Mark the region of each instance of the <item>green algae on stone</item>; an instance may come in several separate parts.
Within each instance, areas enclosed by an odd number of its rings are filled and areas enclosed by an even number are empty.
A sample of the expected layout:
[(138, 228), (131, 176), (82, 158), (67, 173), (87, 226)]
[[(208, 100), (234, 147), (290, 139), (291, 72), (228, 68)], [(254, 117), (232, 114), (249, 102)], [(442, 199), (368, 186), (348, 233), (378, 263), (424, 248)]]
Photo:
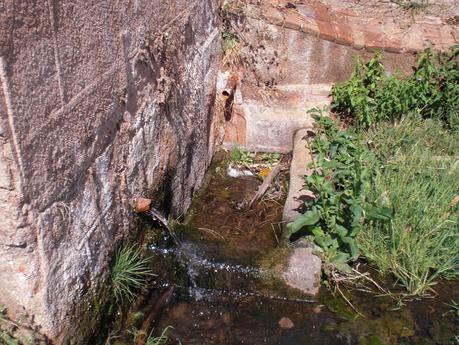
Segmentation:
[(340, 332), (345, 335), (358, 337), (359, 341), (359, 345), (368, 345), (379, 344), (377, 341), (385, 345), (397, 345), (400, 338), (408, 338), (414, 336), (414, 322), (408, 309), (397, 311), (387, 311), (380, 317), (371, 317), (369, 316), (356, 319), (341, 323), (339, 327)]
[(363, 337), (359, 339), (358, 344), (359, 345), (385, 345), (385, 343), (378, 337), (373, 335), (368, 337)]
[(359, 315), (354, 311), (350, 307), (341, 297), (336, 297), (328, 294), (322, 296), (321, 301), (327, 307), (339, 317), (345, 320), (351, 321), (357, 319)]

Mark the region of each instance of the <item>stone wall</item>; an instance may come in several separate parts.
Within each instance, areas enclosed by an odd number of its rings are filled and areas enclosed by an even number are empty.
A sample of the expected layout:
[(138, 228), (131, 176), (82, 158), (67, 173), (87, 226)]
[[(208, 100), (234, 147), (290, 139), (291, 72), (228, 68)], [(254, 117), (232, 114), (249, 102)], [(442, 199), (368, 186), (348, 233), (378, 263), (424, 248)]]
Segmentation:
[(78, 311), (95, 312), (81, 305), (80, 301), (89, 301), (107, 276), (108, 265), (115, 248), (132, 229), (132, 201), (140, 195), (152, 198), (169, 214), (176, 215), (187, 209), (194, 190), (199, 186), (212, 156), (218, 131), (213, 116), (216, 77), (220, 52), (218, 13), (219, 0), (123, 0), (107, 1), (7, 0), (0, 5), (0, 256), (0, 304), (6, 304), (13, 315), (29, 312), (45, 334), (58, 343), (80, 343), (91, 331), (91, 327), (80, 328), (72, 321), (77, 305)]
[(393, 2), (322, 0), (295, 1), (283, 0), (238, 0), (238, 6), (229, 7), (226, 22), (227, 30), (234, 32), (240, 39), (240, 43), (233, 55), (239, 66), (229, 66), (221, 75), (221, 92), (227, 85), (226, 79), (237, 77), (238, 81), (234, 94), (232, 113), (225, 125), (225, 146), (239, 145), (255, 151), (292, 151), (293, 134), (297, 129), (311, 126), (313, 121), (306, 111), (317, 106), (330, 105), (329, 95), (333, 84), (347, 79), (353, 71), (356, 57), (368, 61), (376, 49), (382, 51), (384, 64), (388, 71), (406, 73), (411, 72), (419, 52), (430, 46), (444, 51), (459, 40), (459, 31), (456, 23), (458, 8), (452, 0), (442, 0), (430, 3), (427, 9), (417, 12), (405, 10)]

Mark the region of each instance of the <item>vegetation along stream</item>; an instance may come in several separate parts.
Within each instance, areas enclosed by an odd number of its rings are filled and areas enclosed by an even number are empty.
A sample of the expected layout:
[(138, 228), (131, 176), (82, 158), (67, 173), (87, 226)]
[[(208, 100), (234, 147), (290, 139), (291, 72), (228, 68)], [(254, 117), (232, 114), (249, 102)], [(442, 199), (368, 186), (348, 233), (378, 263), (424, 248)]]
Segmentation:
[[(311, 155), (311, 170), (305, 178), (304, 193), (309, 193), (299, 217), (289, 224), (283, 224), (282, 215), (289, 182), (288, 169), (290, 159), (288, 155), (252, 153), (238, 147), (216, 155), (201, 192), (196, 196), (188, 213), (176, 220), (167, 220), (154, 208), (144, 207), (144, 254), (132, 246), (119, 250), (112, 274), (112, 286), (121, 308), (105, 343), (113, 344), (170, 344), (271, 345), (330, 344), (387, 345), (430, 344), (447, 345), (459, 343), (458, 225), (459, 205), (459, 173), (457, 155), (459, 151), (458, 110), (458, 47), (450, 52), (442, 56), (428, 49), (421, 56), (411, 77), (387, 76), (377, 53), (368, 63), (359, 62), (351, 79), (332, 88), (332, 116), (327, 116), (327, 109), (315, 108), (309, 112), (315, 121), (314, 129), (303, 138)], [(314, 297), (286, 286), (282, 273), (292, 249), (290, 242), (305, 237), (322, 261), (321, 291)], [(253, 198), (267, 184), (267, 189), (257, 201)], [(133, 298), (136, 291), (141, 292), (135, 302)]]
[[(212, 167), (207, 186), (193, 204), (183, 223), (172, 222), (175, 240), (165, 229), (149, 228), (146, 238), (153, 264), (152, 271), (159, 275), (154, 278), (155, 292), (155, 306), (164, 295), (168, 299), (160, 304), (161, 310), (154, 310), (153, 332), (158, 335), (151, 344), (298, 344), (451, 344), (458, 331), (458, 320), (450, 305), (451, 300), (457, 299), (458, 283), (441, 283), (432, 298), (418, 300), (414, 299), (404, 305), (391, 296), (351, 289), (345, 292), (354, 309), (337, 293), (333, 294), (325, 286), (315, 298), (290, 290), (281, 283), (276, 272), (271, 269), (273, 261), (280, 260), (284, 250), (279, 245), (282, 204), (285, 193), (286, 174), (282, 173), (276, 181), (275, 185), (254, 209), (242, 209), (240, 203), (252, 197), (261, 182), (256, 176), (228, 177), (227, 170), (228, 159), (224, 158)], [(141, 328), (141, 320), (153, 311), (146, 297), (139, 300), (125, 319), (123, 338), (114, 336), (111, 340), (113, 344), (130, 344)]]

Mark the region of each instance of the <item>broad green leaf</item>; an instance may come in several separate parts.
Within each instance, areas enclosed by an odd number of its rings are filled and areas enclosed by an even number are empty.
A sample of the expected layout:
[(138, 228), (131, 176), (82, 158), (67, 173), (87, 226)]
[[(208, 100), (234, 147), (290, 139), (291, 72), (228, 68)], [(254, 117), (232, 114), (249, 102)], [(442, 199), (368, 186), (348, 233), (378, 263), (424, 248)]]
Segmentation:
[(321, 227), (315, 227), (310, 230), (313, 235), (313, 236), (318, 237), (324, 236), (324, 233)]
[(347, 253), (343, 252), (339, 252), (333, 257), (332, 262), (335, 263), (348, 263), (346, 262), (350, 259), (350, 255)]
[(341, 225), (337, 224), (335, 227), (336, 233), (341, 237), (345, 237), (348, 233), (348, 229)]
[(341, 238), (342, 242), (348, 245), (350, 252), (351, 258), (354, 259), (358, 257), (359, 253), (358, 247), (355, 239), (350, 237), (345, 237)]
[(344, 273), (352, 273), (352, 269), (347, 263), (337, 262), (332, 262), (333, 265), (340, 271)]
[(367, 209), (365, 213), (367, 218), (370, 220), (379, 220), (386, 221), (391, 220), (393, 216), (393, 212), (392, 209), (382, 206), (384, 207), (373, 207), (369, 209)]
[(293, 222), (288, 224), (288, 228), (289, 228), (291, 233), (294, 233), (302, 229), (303, 227), (308, 226), (314, 225), (319, 221), (320, 217), (319, 212), (315, 210), (310, 210), (303, 214), (299, 217)]

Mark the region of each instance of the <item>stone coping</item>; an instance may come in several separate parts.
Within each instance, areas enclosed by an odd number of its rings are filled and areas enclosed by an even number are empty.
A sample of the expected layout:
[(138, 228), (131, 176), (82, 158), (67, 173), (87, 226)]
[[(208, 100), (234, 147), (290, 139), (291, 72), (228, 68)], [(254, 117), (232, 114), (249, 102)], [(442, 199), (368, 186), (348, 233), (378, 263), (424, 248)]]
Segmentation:
[(350, 0), (338, 2), (335, 0), (307, 1), (268, 0), (258, 1), (251, 0), (247, 5), (245, 13), (250, 18), (263, 19), (272, 24), (314, 35), (329, 41), (359, 49), (380, 49), (387, 51), (400, 53), (409, 52), (414, 53), (419, 52), (430, 46), (442, 51), (457, 43), (459, 39), (459, 16), (453, 11), (457, 11), (454, 4), (450, 5), (445, 1), (444, 10), (434, 14), (429, 12), (411, 15), (392, 8), (397, 5), (393, 3), (369, 3), (362, 5), (362, 1), (356, 0)]

